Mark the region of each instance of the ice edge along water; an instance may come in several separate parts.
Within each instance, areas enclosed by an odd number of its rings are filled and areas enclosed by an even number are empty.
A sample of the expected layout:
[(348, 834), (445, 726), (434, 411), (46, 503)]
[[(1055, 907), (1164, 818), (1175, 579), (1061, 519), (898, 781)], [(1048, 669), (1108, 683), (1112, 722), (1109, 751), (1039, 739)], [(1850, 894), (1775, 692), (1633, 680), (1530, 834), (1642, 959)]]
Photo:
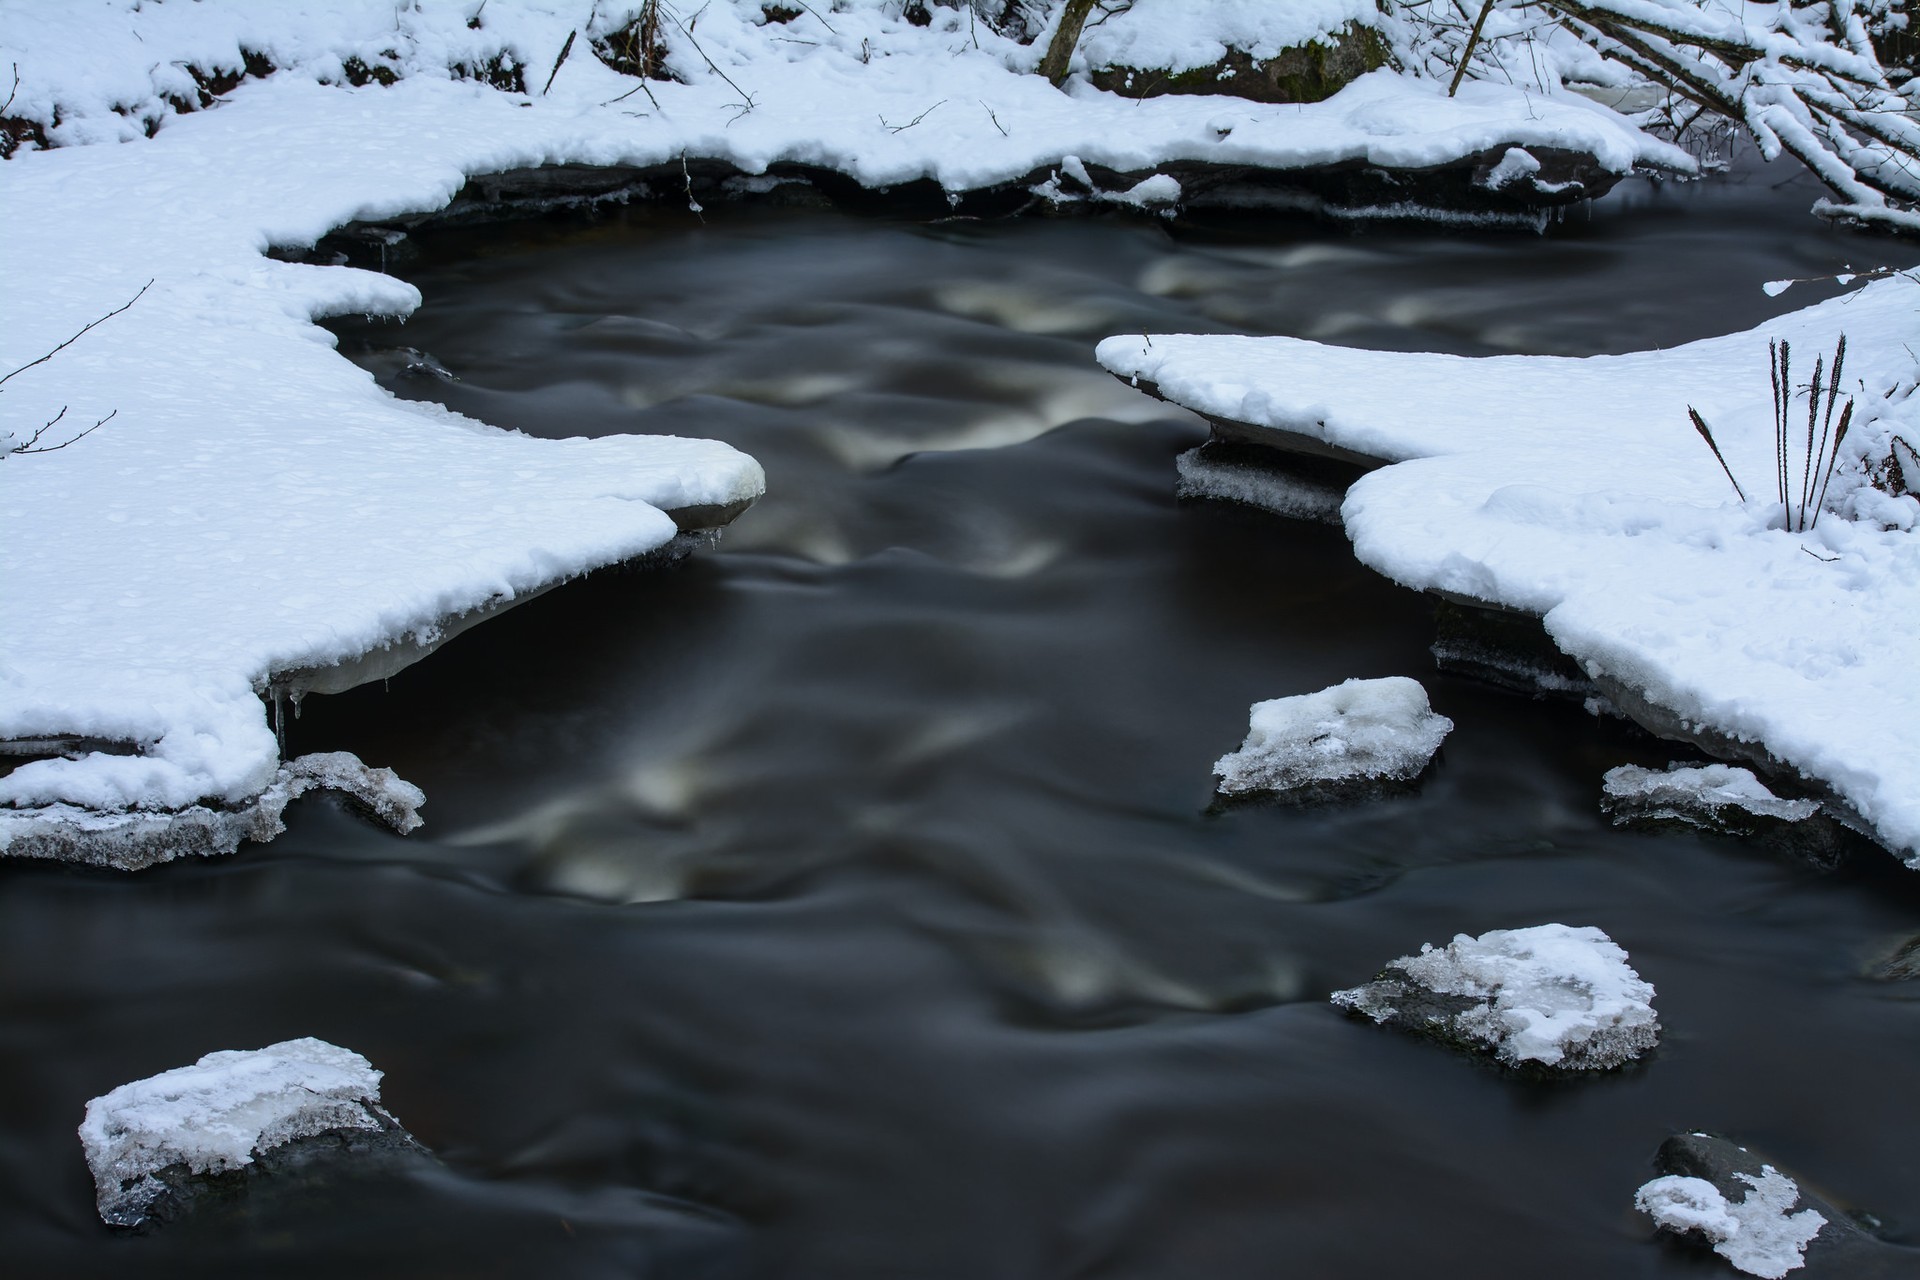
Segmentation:
[[(108, 424), (63, 451), (0, 463), (7, 608), (0, 618), (0, 740), (67, 739), (119, 745), (25, 764), (0, 781), (0, 852), (69, 813), (230, 813), (256, 803), (281, 767), (259, 694), (277, 673), (340, 664), (389, 645), (428, 642), (444, 621), (515, 600), (573, 575), (655, 551), (675, 535), (664, 510), (750, 500), (764, 484), (756, 463), (721, 444), (665, 438), (531, 439), (390, 397), (334, 352), (314, 319), (349, 312), (404, 316), (421, 302), (413, 288), (381, 274), (268, 260), (267, 247), (309, 245), (334, 226), (443, 209), (469, 176), (560, 164), (648, 167), (705, 157), (755, 175), (782, 161), (838, 171), (871, 188), (930, 178), (953, 193), (1005, 183), (1074, 157), (1119, 172), (1148, 171), (1174, 158), (1292, 170), (1349, 161), (1418, 169), (1517, 144), (1585, 152), (1606, 172), (1691, 162), (1601, 107), (1478, 83), (1447, 99), (1435, 85), (1376, 72), (1320, 105), (1281, 108), (1207, 97), (1126, 101), (1082, 88), (1063, 94), (1028, 72), (1039, 51), (992, 36), (945, 9), (923, 30), (877, 4), (849, 8), (801, 45), (759, 20), (759, 6), (721, 3), (702, 11), (699, 59), (678, 56), (686, 84), (653, 84), (642, 108), (633, 82), (582, 51), (559, 61), (579, 14), (547, 0), (500, 8), (475, 27), (468, 4), (344, 0), (321, 11), (226, 2), (144, 7), (106, 0), (81, 6), (0, 3), (0, 54), (22, 68), (21, 110), (60, 118), (49, 134), (69, 146), (15, 155), (0, 186), (0, 272), (25, 306), (0, 331), (0, 368), (18, 368), (139, 293), (139, 303), (4, 387), (7, 428), (20, 433), (54, 417)], [(138, 139), (146, 103), (199, 92), (187, 68), (238, 66), (256, 49), (284, 70)], [(555, 73), (538, 94), (503, 93), (453, 74), (489, 48)], [(351, 58), (384, 59), (391, 50), (405, 77), (390, 88), (327, 88)], [(1171, 198), (1170, 183), (1146, 181), (1139, 200)]]
[[(1836, 800), (1838, 812), (1917, 867), (1920, 851), (1920, 681), (1915, 681), (1912, 619), (1920, 614), (1920, 500), (1890, 496), (1864, 484), (1864, 464), (1920, 436), (1920, 410), (1908, 344), (1920, 283), (1898, 275), (1739, 334), (1629, 356), (1479, 358), (1350, 350), (1299, 339), (1200, 335), (1117, 335), (1100, 344), (1097, 358), (1111, 373), (1277, 447), (1337, 448), (1387, 464), (1353, 483), (1341, 513), (1359, 559), (1401, 584), (1457, 599), (1531, 613), (1609, 697), (1654, 729), (1813, 780)], [(1846, 379), (1858, 408), (1822, 520), (1805, 532), (1788, 531), (1783, 505), (1764, 496), (1774, 463), (1768, 341), (1788, 338), (1798, 354), (1795, 411), (1805, 417), (1804, 375), (1847, 335)], [(1688, 419), (1689, 406), (1701, 412), (1753, 500), (1742, 503)]]

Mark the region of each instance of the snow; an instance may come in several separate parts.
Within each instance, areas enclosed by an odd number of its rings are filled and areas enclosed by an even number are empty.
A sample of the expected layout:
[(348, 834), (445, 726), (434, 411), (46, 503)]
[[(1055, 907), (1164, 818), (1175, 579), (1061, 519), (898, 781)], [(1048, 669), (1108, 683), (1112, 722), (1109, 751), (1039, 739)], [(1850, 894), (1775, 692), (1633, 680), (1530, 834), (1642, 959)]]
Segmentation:
[[(1761, 747), (1774, 761), (1830, 790), (1889, 847), (1920, 866), (1920, 683), (1912, 680), (1912, 618), (1920, 614), (1920, 502), (1867, 486), (1868, 471), (1884, 475), (1896, 436), (1920, 440), (1908, 345), (1920, 284), (1901, 274), (1739, 334), (1621, 357), (1479, 357), (1359, 351), (1284, 337), (1126, 335), (1103, 341), (1097, 357), (1117, 377), (1151, 381), (1165, 399), (1212, 416), (1329, 443), (1390, 463), (1353, 484), (1341, 513), (1359, 559), (1404, 585), (1541, 615), (1550, 637), (1603, 686), (1636, 692), (1683, 723)], [(1769, 482), (1775, 464), (1768, 340), (1792, 340), (1797, 380), (1847, 335), (1846, 376), (1859, 405), (1820, 521), (1806, 533), (1791, 532)], [(1699, 410), (1752, 501), (1740, 501), (1686, 414)]]
[[(778, 162), (834, 169), (874, 188), (929, 178), (953, 193), (1015, 182), (1078, 163), (1143, 178), (1103, 197), (1156, 208), (1181, 197), (1170, 161), (1290, 168), (1357, 162), (1417, 169), (1512, 145), (1586, 151), (1613, 173), (1647, 163), (1690, 170), (1691, 159), (1586, 100), (1475, 82), (1450, 99), (1439, 84), (1377, 71), (1322, 104), (1274, 107), (1204, 96), (1125, 101), (1075, 82), (1063, 93), (1031, 73), (1041, 51), (1001, 37), (960, 9), (935, 7), (925, 29), (878, 0), (813, 7), (787, 24), (769, 23), (750, 0), (717, 0), (668, 28), (669, 65), (684, 83), (640, 83), (603, 65), (589, 44), (632, 18), (638, 3), (590, 6), (541, 0), (477, 8), (467, 0), (338, 0), (325, 4), (0, 0), (0, 62), (20, 71), (11, 116), (39, 124), (54, 148), (16, 152), (0, 185), (0, 276), (16, 304), (0, 334), (0, 370), (18, 369), (137, 295), (135, 304), (0, 389), (4, 431), (18, 442), (65, 407), (67, 424), (106, 424), (61, 450), (0, 459), (0, 536), (9, 545), (0, 628), (0, 739), (85, 736), (134, 749), (27, 763), (0, 781), (0, 808), (152, 813), (247, 806), (273, 782), (279, 759), (259, 693), (276, 672), (341, 663), (386, 645), (430, 638), (444, 622), (661, 547), (676, 532), (664, 509), (745, 501), (763, 488), (758, 465), (722, 444), (658, 437), (547, 441), (491, 429), (438, 408), (395, 401), (335, 352), (314, 319), (347, 312), (404, 316), (422, 302), (413, 287), (378, 273), (269, 260), (267, 247), (307, 245), (347, 221), (388, 219), (444, 208), (469, 176), (553, 164), (657, 166), (699, 157), (729, 163), (753, 179)], [(238, 73), (254, 53), (281, 69), (187, 115), (202, 75)], [(528, 94), (494, 90), (456, 73), (502, 60), (523, 66)], [(398, 78), (392, 87), (339, 85), (354, 61)]]
[(1665, 1176), (1646, 1183), (1636, 1192), (1635, 1207), (1652, 1218), (1659, 1228), (1681, 1234), (1696, 1233), (1711, 1242), (1715, 1251), (1743, 1273), (1775, 1280), (1805, 1265), (1804, 1250), (1826, 1224), (1826, 1219), (1813, 1209), (1790, 1213), (1800, 1194), (1797, 1184), (1770, 1166), (1763, 1166), (1759, 1177), (1739, 1171), (1733, 1175), (1752, 1189), (1739, 1201), (1730, 1203), (1711, 1182), (1695, 1177)]
[(120, 1086), (89, 1102), (78, 1132), (96, 1184), (100, 1217), (110, 1225), (136, 1226), (165, 1187), (154, 1175), (172, 1165), (184, 1165), (197, 1175), (226, 1172), (251, 1163), (255, 1156), (294, 1140), (332, 1130), (380, 1130), (393, 1123), (379, 1105), (380, 1073), (358, 1054), (314, 1038), (300, 1038), (257, 1050), (209, 1052), (194, 1064)]
[(1748, 769), (1724, 764), (1685, 766), (1676, 764), (1663, 771), (1625, 765), (1608, 771), (1603, 780), (1603, 793), (1610, 804), (1648, 817), (1673, 817), (1695, 821), (1711, 821), (1721, 812), (1731, 808), (1762, 818), (1791, 822), (1807, 820), (1820, 810), (1817, 803), (1802, 799), (1784, 799), (1777, 796)]
[(1332, 994), (1332, 1003), (1384, 1023), (1398, 1021), (1413, 1029), (1488, 1050), (1509, 1067), (1532, 1063), (1564, 1070), (1605, 1070), (1638, 1057), (1656, 1045), (1660, 1026), (1652, 1007), (1655, 991), (1631, 967), (1626, 953), (1599, 928), (1546, 924), (1528, 928), (1490, 931), (1475, 938), (1461, 933), (1442, 950), (1425, 943), (1419, 954), (1391, 961), (1378, 981)]
[(1176, 74), (1218, 64), (1231, 48), (1243, 51), (1257, 62), (1269, 60), (1288, 49), (1319, 40), (1351, 24), (1377, 26), (1382, 16), (1377, 0), (1289, 0), (1281, 5), (1268, 0), (1215, 0), (1199, 5), (1190, 0), (1135, 0), (1130, 6), (1085, 29), (1075, 57), (1091, 67), (1126, 67), (1163, 70)]
[(1229, 796), (1260, 792), (1288, 793), (1357, 782), (1386, 782), (1413, 779), (1423, 771), (1453, 726), (1452, 721), (1431, 711), (1424, 687), (1409, 677), (1389, 677), (1374, 679), (1352, 679), (1319, 692), (1260, 702), (1251, 707), (1249, 733), (1240, 750), (1222, 757), (1213, 765), (1220, 792)]

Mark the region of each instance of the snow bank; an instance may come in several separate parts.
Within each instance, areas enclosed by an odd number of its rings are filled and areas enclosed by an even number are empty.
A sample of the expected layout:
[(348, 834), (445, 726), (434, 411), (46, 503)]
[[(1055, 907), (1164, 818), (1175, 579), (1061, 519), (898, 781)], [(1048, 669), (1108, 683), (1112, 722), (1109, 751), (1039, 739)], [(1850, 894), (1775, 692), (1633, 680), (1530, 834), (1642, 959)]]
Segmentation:
[(111, 1225), (136, 1226), (167, 1187), (155, 1174), (180, 1164), (193, 1174), (218, 1174), (250, 1164), (256, 1156), (298, 1139), (334, 1130), (384, 1130), (395, 1123), (379, 1105), (379, 1073), (360, 1055), (313, 1038), (301, 1038), (250, 1051), (220, 1051), (205, 1055), (194, 1064), (121, 1086), (89, 1102), (79, 1135), (96, 1184), (100, 1217)]
[[(676, 533), (665, 510), (748, 501), (764, 483), (754, 462), (719, 444), (664, 438), (532, 440), (391, 398), (335, 353), (313, 319), (352, 311), (403, 316), (421, 302), (413, 288), (377, 273), (268, 260), (265, 248), (310, 245), (333, 226), (443, 209), (470, 176), (552, 165), (659, 167), (710, 158), (755, 176), (780, 162), (837, 171), (873, 188), (928, 178), (956, 194), (1079, 166), (1147, 176), (1109, 196), (1150, 207), (1179, 198), (1180, 183), (1153, 170), (1174, 160), (1286, 170), (1358, 162), (1397, 169), (1443, 165), (1499, 147), (1543, 145), (1591, 154), (1607, 172), (1690, 160), (1589, 103), (1474, 83), (1450, 100), (1439, 85), (1377, 73), (1306, 109), (1196, 97), (1129, 102), (1081, 86), (1064, 94), (1030, 73), (1040, 50), (1002, 38), (961, 9), (937, 7), (923, 29), (878, 0), (815, 6), (780, 24), (748, 0), (718, 0), (667, 24), (668, 65), (684, 83), (643, 82), (609, 69), (591, 47), (635, 16), (638, 3), (589, 6), (548, 0), (478, 7), (467, 0), (336, 0), (326, 5), (0, 0), (0, 63), (20, 69), (11, 118), (34, 123), (54, 149), (16, 152), (0, 185), (0, 278), (16, 303), (0, 333), (0, 371), (22, 367), (137, 295), (132, 307), (5, 385), (0, 429), (18, 443), (48, 420), (104, 426), (56, 452), (0, 458), (0, 535), (9, 547), (0, 620), (0, 739), (87, 738), (127, 749), (32, 761), (0, 780), (0, 807), (150, 812), (246, 806), (272, 782), (279, 761), (258, 695), (275, 673), (347, 662), (382, 646), (429, 643), (445, 620), (500, 606), (571, 576), (656, 550)], [(216, 99), (213, 90), (279, 68)]]
[[(1100, 363), (1120, 377), (1152, 382), (1163, 397), (1206, 414), (1261, 429), (1282, 448), (1290, 438), (1337, 446), (1392, 463), (1353, 484), (1342, 513), (1360, 559), (1402, 584), (1543, 615), (1547, 632), (1615, 702), (1635, 694), (1672, 719), (1671, 729), (1753, 745), (1752, 753), (1818, 781), (1855, 810), (1886, 844), (1920, 866), (1920, 683), (1913, 679), (1912, 619), (1920, 614), (1920, 502), (1867, 487), (1864, 477), (1891, 455), (1895, 437), (1920, 441), (1920, 399), (1912, 396), (1910, 337), (1920, 283), (1896, 276), (1748, 332), (1619, 358), (1464, 357), (1348, 350), (1287, 337), (1114, 336), (1099, 346)], [(1774, 450), (1767, 342), (1791, 339), (1798, 379), (1846, 333), (1846, 379), (1859, 404), (1822, 519), (1807, 533), (1788, 532), (1782, 504), (1771, 500)], [(1752, 501), (1740, 501), (1686, 414), (1699, 410)]]
[(1826, 1224), (1826, 1218), (1810, 1208), (1797, 1213), (1790, 1212), (1801, 1196), (1797, 1184), (1768, 1165), (1759, 1176), (1743, 1173), (1733, 1175), (1752, 1188), (1743, 1199), (1730, 1203), (1710, 1181), (1688, 1176), (1665, 1176), (1646, 1183), (1635, 1193), (1635, 1207), (1652, 1218), (1659, 1228), (1679, 1234), (1697, 1234), (1712, 1243), (1714, 1250), (1743, 1273), (1775, 1280), (1804, 1265), (1804, 1250)]
[(1652, 1006), (1655, 990), (1630, 967), (1626, 953), (1598, 928), (1547, 924), (1524, 929), (1491, 931), (1476, 938), (1460, 934), (1442, 950), (1425, 943), (1420, 953), (1391, 961), (1373, 983), (1332, 994), (1332, 1003), (1383, 1024), (1391, 1023), (1470, 1048), (1490, 1052), (1509, 1067), (1530, 1064), (1565, 1070), (1605, 1070), (1641, 1056), (1657, 1044), (1659, 1025)]
[(1406, 676), (1374, 679), (1352, 679), (1319, 692), (1260, 702), (1251, 707), (1249, 733), (1240, 750), (1221, 757), (1214, 766), (1218, 789), (1224, 796), (1264, 792), (1286, 795), (1323, 789), (1336, 791), (1353, 784), (1376, 784), (1412, 780), (1424, 770), (1454, 724), (1431, 711), (1425, 689)]

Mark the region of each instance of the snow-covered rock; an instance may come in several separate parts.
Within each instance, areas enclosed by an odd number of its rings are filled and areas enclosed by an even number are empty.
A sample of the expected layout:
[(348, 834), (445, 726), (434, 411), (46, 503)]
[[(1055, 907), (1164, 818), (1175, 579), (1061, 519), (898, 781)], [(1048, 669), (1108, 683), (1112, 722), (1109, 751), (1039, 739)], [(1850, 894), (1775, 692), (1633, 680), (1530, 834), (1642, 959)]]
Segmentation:
[(1412, 781), (1422, 773), (1454, 724), (1431, 710), (1424, 687), (1409, 677), (1388, 677), (1376, 679), (1352, 679), (1319, 692), (1265, 701), (1251, 706), (1249, 732), (1241, 748), (1220, 758), (1214, 765), (1218, 791), (1227, 797), (1269, 792), (1286, 797), (1317, 798)]
[[(1720, 757), (1741, 745), (1823, 785), (1848, 805), (1887, 847), (1920, 866), (1920, 682), (1913, 679), (1912, 619), (1920, 613), (1920, 502), (1867, 483), (1900, 439), (1920, 438), (1920, 397), (1912, 394), (1910, 346), (1920, 281), (1897, 275), (1743, 333), (1623, 357), (1478, 357), (1351, 350), (1287, 337), (1124, 335), (1102, 342), (1097, 357), (1116, 376), (1152, 385), (1163, 398), (1235, 427), (1236, 437), (1345, 450), (1386, 464), (1353, 483), (1341, 513), (1360, 560), (1411, 588), (1531, 613), (1613, 704), (1657, 731), (1687, 737)], [(1830, 355), (1846, 335), (1845, 381), (1864, 387), (1820, 520), (1805, 532), (1790, 531), (1771, 484), (1776, 462), (1767, 344), (1786, 338), (1807, 374), (1815, 351)], [(1742, 501), (1689, 420), (1689, 407), (1702, 415), (1751, 501)]]
[(1603, 1070), (1637, 1058), (1658, 1044), (1659, 1024), (1652, 1006), (1655, 990), (1632, 969), (1625, 952), (1598, 928), (1547, 924), (1523, 929), (1490, 931), (1476, 938), (1461, 934), (1443, 949), (1424, 944), (1420, 953), (1391, 961), (1374, 982), (1332, 994), (1332, 1003), (1351, 1012), (1491, 1055), (1510, 1067), (1536, 1066), (1564, 1070)]
[(286, 1144), (334, 1131), (394, 1132), (399, 1126), (379, 1105), (379, 1073), (361, 1055), (313, 1038), (300, 1038), (257, 1050), (209, 1052), (194, 1064), (123, 1085), (89, 1102), (79, 1135), (96, 1184), (99, 1214), (111, 1226), (136, 1226), (148, 1217), (159, 1199), (192, 1177), (229, 1173)]
[(1661, 1176), (1640, 1187), (1634, 1202), (1663, 1232), (1707, 1245), (1743, 1274), (1777, 1278), (1806, 1265), (1811, 1274), (1861, 1280), (1892, 1280), (1920, 1274), (1920, 1250), (1883, 1241), (1869, 1232), (1853, 1216), (1797, 1182), (1790, 1174), (1762, 1155), (1724, 1138), (1697, 1131), (1672, 1135), (1661, 1146), (1653, 1162)]
[(1645, 1183), (1635, 1194), (1635, 1207), (1652, 1218), (1659, 1228), (1678, 1234), (1697, 1233), (1740, 1272), (1775, 1280), (1805, 1265), (1804, 1250), (1827, 1221), (1812, 1209), (1790, 1212), (1800, 1197), (1795, 1183), (1768, 1165), (1758, 1176), (1738, 1174), (1751, 1188), (1743, 1198), (1731, 1202), (1710, 1182), (1698, 1178), (1669, 1175)]

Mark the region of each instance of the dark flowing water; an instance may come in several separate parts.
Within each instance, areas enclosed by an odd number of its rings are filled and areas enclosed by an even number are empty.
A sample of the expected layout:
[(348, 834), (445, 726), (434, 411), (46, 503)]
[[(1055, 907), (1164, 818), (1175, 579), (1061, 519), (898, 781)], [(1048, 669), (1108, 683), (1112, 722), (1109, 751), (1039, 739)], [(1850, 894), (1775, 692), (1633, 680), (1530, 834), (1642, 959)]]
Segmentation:
[[(542, 436), (662, 431), (727, 439), (764, 460), (770, 492), (712, 551), (671, 572), (596, 575), (511, 612), (390, 683), (307, 705), (289, 747), (354, 750), (427, 788), (429, 826), (408, 840), (377, 833), (325, 799), (302, 801), (276, 844), (127, 877), (32, 865), (0, 866), (0, 1255), (7, 1275), (995, 1277), (1661, 1277), (1719, 1273), (1652, 1237), (1629, 1203), (1670, 1131), (1701, 1126), (1752, 1144), (1903, 1239), (1920, 1239), (1920, 1121), (1909, 1101), (1920, 988), (1865, 976), (1874, 961), (1920, 929), (1920, 881), (1884, 859), (1825, 876), (1728, 841), (1615, 833), (1596, 811), (1602, 771), (1671, 753), (1616, 726), (1432, 673), (1430, 606), (1356, 565), (1338, 531), (1172, 499), (1173, 458), (1204, 430), (1097, 372), (1090, 347), (1114, 331), (1256, 331), (1464, 353), (1624, 351), (1739, 328), (1820, 294), (1764, 298), (1758, 283), (1877, 257), (1887, 246), (1825, 232), (1803, 213), (1812, 193), (1746, 182), (1617, 197), (1538, 238), (1397, 231), (1346, 237), (1291, 223), (1168, 230), (1128, 220), (911, 225), (787, 211), (640, 212), (426, 236), (409, 271), (428, 303), (407, 326), (343, 326), (343, 345), (394, 390)], [(74, 1129), (88, 1097), (203, 1054), (308, 1034), (356, 1049), (384, 1070), (387, 1103), (446, 1167), (131, 1239), (101, 1228)], [(1551, 921), (1604, 927), (1657, 987), (1666, 1038), (1650, 1062), (1602, 1079), (1536, 1085), (1336, 1013), (1325, 998), (1427, 940)], [(1421, 677), (1456, 729), (1419, 794), (1346, 810), (1208, 809), (1210, 761), (1240, 742), (1250, 702), (1395, 672)], [(432, 353), (459, 381), (406, 373), (401, 344)]]

